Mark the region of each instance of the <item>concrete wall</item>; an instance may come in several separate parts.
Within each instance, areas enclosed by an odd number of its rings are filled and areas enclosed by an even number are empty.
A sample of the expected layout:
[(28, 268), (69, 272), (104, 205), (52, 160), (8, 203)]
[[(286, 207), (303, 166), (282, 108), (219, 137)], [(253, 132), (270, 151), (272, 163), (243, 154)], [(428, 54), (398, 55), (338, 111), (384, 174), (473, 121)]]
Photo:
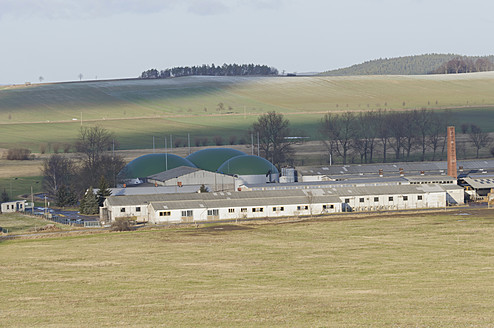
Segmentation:
[(416, 209), (414, 208), (429, 208), (442, 207), (446, 206), (446, 192), (431, 192), (424, 194), (411, 194), (403, 195), (399, 194), (377, 195), (368, 195), (364, 196), (360, 195), (354, 196), (339, 196), (343, 204), (343, 211), (364, 211), (387, 210)]
[[(136, 218), (137, 222), (148, 222), (148, 204), (141, 204), (143, 205), (115, 206), (109, 207), (105, 205), (105, 207), (100, 209), (100, 220), (105, 221), (113, 222), (118, 218)], [(124, 209), (124, 212), (121, 210)]]
[(6, 202), (1, 204), (1, 212), (4, 213), (19, 212), (17, 211), (23, 212), (25, 211), (26, 201), (24, 200), (20, 201), (16, 201)]
[(448, 190), (447, 193), (446, 197), (447, 201), (449, 204), (462, 205), (464, 204), (465, 195), (465, 191), (463, 189), (459, 189), (457, 190)]
[[(276, 217), (316, 215), (341, 212), (341, 203), (323, 203), (318, 204), (282, 205), (254, 206), (243, 207), (233, 206), (222, 208), (203, 208), (187, 209), (192, 212), (192, 216), (182, 216), (182, 210), (150, 210), (149, 222), (157, 224), (163, 223), (186, 222), (199, 222), (204, 221), (227, 220), (254, 218), (263, 218), (267, 217), (274, 218)], [(214, 210), (216, 210), (218, 215), (214, 215)]]
[(236, 178), (232, 176), (225, 175), (207, 171), (200, 170), (200, 171), (190, 173), (176, 178), (170, 179), (166, 181), (159, 181), (152, 179), (148, 179), (148, 182), (155, 184), (155, 183), (159, 186), (177, 186), (180, 184), (184, 186), (189, 185), (207, 185), (210, 189), (210, 191), (227, 191), (225, 190), (235, 191), (235, 182)]

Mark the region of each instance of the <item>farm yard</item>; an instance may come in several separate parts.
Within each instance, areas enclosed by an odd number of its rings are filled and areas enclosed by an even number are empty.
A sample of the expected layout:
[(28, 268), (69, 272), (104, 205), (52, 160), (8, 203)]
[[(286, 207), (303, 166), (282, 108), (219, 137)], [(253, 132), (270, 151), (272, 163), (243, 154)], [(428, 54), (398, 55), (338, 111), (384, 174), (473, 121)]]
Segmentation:
[(494, 213), (490, 210), (461, 209), (454, 212), (414, 213), (389, 216), (382, 214), (356, 217), (351, 215), (280, 224), (282, 222), (232, 225), (211, 225), (125, 232), (0, 241), (2, 252), (0, 303), (0, 325), (22, 327), (138, 326), (145, 327), (168, 326), (252, 327), (321, 326), (349, 327), (376, 326), (490, 327), (494, 321), (492, 294), (494, 290), (493, 259)]
[(248, 127), (263, 113), (274, 110), (283, 113), (291, 122), (294, 133), (306, 135), (317, 140), (317, 125), (326, 112), (361, 111), (384, 109), (401, 110), (424, 108), (442, 110), (452, 108), (452, 120), (458, 123), (462, 122), (475, 123), (487, 131), (494, 132), (494, 91), (494, 73), (475, 73), (477, 74), (420, 76), (314, 77), (191, 77), (161, 80), (130, 80), (51, 84), (8, 87), (0, 91), (0, 148), (23, 147), (39, 153), (40, 146), (74, 141), (81, 125), (93, 125), (97, 124), (114, 132), (120, 141), (119, 149), (150, 148), (152, 136), (174, 135), (184, 141), (188, 133), (195, 137), (212, 137), (220, 134), (227, 140), (229, 136), (246, 137)]

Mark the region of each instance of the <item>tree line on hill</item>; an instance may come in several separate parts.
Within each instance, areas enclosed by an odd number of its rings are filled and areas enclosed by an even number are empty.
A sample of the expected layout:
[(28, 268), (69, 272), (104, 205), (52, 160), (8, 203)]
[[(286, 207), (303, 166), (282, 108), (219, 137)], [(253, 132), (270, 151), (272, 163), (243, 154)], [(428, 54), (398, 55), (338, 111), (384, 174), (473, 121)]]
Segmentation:
[[(473, 69), (477, 69), (470, 72), (492, 70), (492, 67), (487, 69), (489, 63), (494, 63), (494, 56), (487, 56), (483, 57), (477, 56), (463, 56), (455, 54), (423, 54), (425, 55), (408, 56), (393, 58), (384, 58), (368, 61), (348, 67), (329, 71), (321, 73), (321, 75), (334, 76), (367, 75), (422, 75), (434, 73), (444, 73), (448, 62), (458, 60), (462, 60), (466, 62), (471, 62), (475, 65), (465, 65)], [(456, 69), (449, 71), (449, 73), (455, 73)], [(478, 66), (476, 64), (479, 59), (481, 60)]]
[(481, 72), (490, 71), (494, 70), (494, 64), (492, 61), (485, 57), (474, 59), (467, 57), (456, 57), (444, 63), (432, 73), (439, 74), (453, 74), (464, 73)]
[(278, 71), (276, 68), (265, 65), (251, 64), (226, 64), (226, 63), (221, 66), (214, 66), (216, 64), (187, 67), (189, 66), (168, 68), (164, 70), (150, 69), (141, 73), (139, 78), (144, 79), (164, 79), (173, 77), (196, 76), (261, 76), (278, 75)]

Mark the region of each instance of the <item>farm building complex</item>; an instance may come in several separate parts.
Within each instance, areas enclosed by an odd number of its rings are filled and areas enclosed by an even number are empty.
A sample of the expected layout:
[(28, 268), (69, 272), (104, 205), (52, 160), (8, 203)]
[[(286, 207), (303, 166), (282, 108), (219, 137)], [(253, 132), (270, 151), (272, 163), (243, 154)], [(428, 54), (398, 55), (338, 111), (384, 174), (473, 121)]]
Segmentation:
[(190, 194), (164, 194), (121, 196), (111, 196), (106, 199), (100, 213), (102, 220), (106, 222), (113, 221), (120, 217), (133, 217), (139, 222), (159, 223), (182, 222), (192, 222), (214, 220), (240, 219), (272, 217), (317, 215), (351, 211), (367, 211), (436, 208), (445, 207), (449, 204), (463, 204), (463, 188), (455, 184), (448, 185), (430, 184), (412, 185), (399, 185), (377, 186), (333, 187), (284, 190), (194, 193)]
[[(114, 189), (100, 209), (100, 217), (103, 222), (110, 222), (120, 218), (132, 218), (137, 221), (157, 224), (164, 223), (246, 219), (271, 217), (306, 216), (358, 211), (375, 211), (438, 208), (464, 204), (466, 197), (482, 197), (490, 193), (491, 180), (479, 180), (484, 172), (494, 168), (494, 161), (463, 161), (458, 163), (459, 178), (449, 175), (447, 162), (423, 163), (401, 163), (318, 167), (284, 168), (280, 173), (269, 161), (257, 156), (250, 156), (236, 150), (225, 148), (214, 148), (199, 151), (184, 158), (168, 154), (154, 154), (142, 156), (129, 163), (121, 173), (128, 179), (139, 179), (141, 186)], [(481, 174), (475, 181), (474, 174)]]

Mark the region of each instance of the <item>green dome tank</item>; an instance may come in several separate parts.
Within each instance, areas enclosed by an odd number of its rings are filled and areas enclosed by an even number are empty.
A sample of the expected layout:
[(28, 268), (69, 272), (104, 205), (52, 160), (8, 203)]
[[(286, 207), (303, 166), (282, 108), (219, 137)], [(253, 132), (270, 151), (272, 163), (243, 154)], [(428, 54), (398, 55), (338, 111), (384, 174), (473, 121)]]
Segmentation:
[(225, 174), (234, 175), (265, 175), (269, 173), (273, 174), (277, 174), (279, 173), (276, 167), (270, 162), (262, 157), (250, 155), (242, 155), (231, 158), (224, 163), (218, 168), (217, 172)]
[(197, 168), (213, 172), (216, 172), (221, 165), (226, 161), (234, 157), (242, 155), (247, 155), (243, 152), (235, 149), (229, 148), (207, 148), (209, 149), (204, 149), (194, 152), (185, 158), (198, 167)]
[(168, 170), (178, 167), (183, 166), (196, 167), (193, 163), (179, 156), (173, 154), (157, 153), (140, 156), (128, 163), (118, 174), (119, 178), (124, 179), (129, 179), (142, 178)]

